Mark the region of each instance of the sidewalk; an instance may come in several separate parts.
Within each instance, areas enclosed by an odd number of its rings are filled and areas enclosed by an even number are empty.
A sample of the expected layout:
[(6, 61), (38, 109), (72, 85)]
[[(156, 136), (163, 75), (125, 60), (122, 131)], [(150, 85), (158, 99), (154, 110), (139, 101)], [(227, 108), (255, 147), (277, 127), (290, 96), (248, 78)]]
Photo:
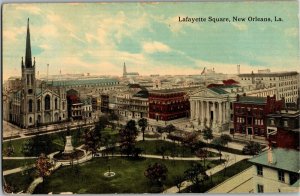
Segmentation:
[(1, 159), (6, 160), (18, 160), (31, 159), (36, 159), (39, 157), (4, 157)]
[[(229, 156), (229, 160), (227, 166), (228, 167), (244, 159), (250, 158), (252, 156), (237, 155), (225, 152), (222, 152), (222, 156), (226, 156), (227, 155)], [(206, 173), (209, 177), (210, 176), (224, 169), (224, 165), (222, 164), (220, 164), (206, 171)], [(175, 186), (172, 187), (162, 192), (165, 194), (171, 194), (176, 193), (178, 192), (178, 188)], [(185, 189), (192, 185), (193, 184), (189, 181), (184, 181), (182, 184), (181, 190)], [(211, 149), (209, 150), (215, 151), (215, 149)]]
[(29, 165), (25, 167), (20, 167), (8, 170), (3, 171), (3, 176), (4, 176), (20, 172), (30, 169), (35, 167), (35, 164), (31, 164), (33, 165)]

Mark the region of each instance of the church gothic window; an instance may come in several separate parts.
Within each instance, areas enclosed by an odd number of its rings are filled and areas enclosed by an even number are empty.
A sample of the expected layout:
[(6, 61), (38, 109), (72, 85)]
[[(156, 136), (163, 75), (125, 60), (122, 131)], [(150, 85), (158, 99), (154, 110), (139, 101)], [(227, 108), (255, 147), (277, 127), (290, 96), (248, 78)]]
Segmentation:
[(56, 97), (55, 100), (55, 109), (58, 109), (58, 101)]
[(40, 111), (40, 104), (41, 104), (39, 99), (38, 101), (37, 99), (37, 111)]
[(26, 77), (27, 75), (26, 82), (27, 80), (27, 85), (29, 85), (29, 75), (27, 73)]
[(28, 106), (29, 104), (28, 111), (31, 112), (32, 112), (33, 108), (33, 102), (30, 98), (29, 102)]
[(45, 97), (45, 110), (50, 110), (50, 97), (51, 96), (47, 95)]

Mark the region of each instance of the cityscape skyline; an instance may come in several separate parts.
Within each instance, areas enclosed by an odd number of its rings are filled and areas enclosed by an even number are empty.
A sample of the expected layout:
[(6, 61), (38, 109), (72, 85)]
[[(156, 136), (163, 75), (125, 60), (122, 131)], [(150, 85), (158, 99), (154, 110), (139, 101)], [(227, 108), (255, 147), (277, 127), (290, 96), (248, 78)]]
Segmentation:
[[(191, 10), (186, 9), (191, 8), (187, 2), (178, 7), (176, 3), (158, 3), (154, 4), (140, 3), (125, 4), (121, 7), (113, 3), (108, 4), (102, 3), (94, 4), (79, 4), (66, 4), (62, 5), (54, 4), (10, 4), (4, 6), (3, 31), (3, 79), (5, 80), (12, 76), (19, 75), (21, 58), (25, 54), (24, 44), (27, 18), (30, 18), (32, 43), (32, 54), (36, 57), (37, 67), (37, 72), (42, 75), (46, 73), (48, 63), (50, 66), (49, 75), (58, 75), (60, 71), (64, 74), (69, 73), (92, 73), (98, 75), (122, 75), (122, 68), (124, 61), (129, 70), (138, 72), (142, 75), (158, 74), (163, 75), (197, 75), (201, 73), (204, 67), (217, 70), (216, 72), (232, 74), (237, 73), (236, 65), (241, 65), (241, 73), (255, 72), (259, 69), (271, 69), (271, 71), (282, 71), (282, 64), (292, 70), (298, 71), (298, 42), (297, 13), (293, 2), (284, 3), (276, 2), (270, 6), (270, 13), (255, 4), (235, 3), (234, 7), (239, 8), (245, 6), (252, 7), (248, 13), (235, 13), (235, 15), (244, 16), (251, 15), (272, 16), (277, 12), (285, 21), (281, 23), (219, 23), (183, 24), (178, 22), (178, 16), (203, 16), (210, 16), (213, 12), (215, 16), (230, 16), (233, 7), (214, 4), (205, 3), (200, 6), (196, 4), (195, 8)], [(282, 6), (291, 12), (280, 12)], [(95, 23), (86, 23), (86, 21), (94, 21)], [(80, 13), (77, 17), (73, 13)], [(216, 33), (216, 29), (223, 33)]]

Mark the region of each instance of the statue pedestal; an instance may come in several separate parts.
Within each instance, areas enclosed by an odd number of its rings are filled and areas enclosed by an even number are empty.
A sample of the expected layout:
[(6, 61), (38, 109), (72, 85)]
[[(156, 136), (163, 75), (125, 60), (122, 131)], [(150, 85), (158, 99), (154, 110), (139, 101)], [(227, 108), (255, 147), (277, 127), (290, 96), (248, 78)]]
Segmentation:
[(74, 147), (72, 145), (72, 136), (66, 136), (66, 142), (63, 154), (70, 154), (74, 152)]

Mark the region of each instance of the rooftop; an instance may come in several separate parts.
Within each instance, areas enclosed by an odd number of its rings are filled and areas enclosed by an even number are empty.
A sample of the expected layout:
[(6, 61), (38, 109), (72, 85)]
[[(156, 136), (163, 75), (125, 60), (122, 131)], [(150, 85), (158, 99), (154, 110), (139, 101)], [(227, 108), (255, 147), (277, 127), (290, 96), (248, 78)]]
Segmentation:
[(149, 96), (149, 92), (146, 90), (142, 90), (138, 92), (134, 95), (133, 96), (133, 97), (148, 98)]
[(227, 94), (229, 93), (221, 88), (217, 87), (211, 87), (213, 88), (208, 88), (211, 90), (219, 94)]
[(294, 173), (299, 173), (300, 168), (299, 161), (299, 151), (295, 150), (279, 148), (275, 148), (272, 150), (273, 156), (276, 160), (277, 161), (273, 164), (268, 162), (268, 151), (265, 151), (258, 155), (250, 159), (249, 158), (249, 162), (256, 164), (262, 165), (277, 169), (281, 169), (287, 171), (296, 172)]
[(240, 96), (238, 100), (235, 102), (239, 103), (243, 103), (256, 104), (263, 104), (267, 103), (267, 98), (265, 97), (258, 97), (244, 96)]
[(176, 88), (174, 89), (166, 89), (154, 90), (150, 90), (149, 94), (150, 93), (158, 94), (162, 94), (177, 93), (183, 93), (185, 92), (184, 89), (180, 88)]
[(237, 76), (242, 77), (248, 77), (252, 76), (265, 77), (274, 77), (287, 76), (296, 75), (299, 73), (296, 71), (288, 71), (286, 72), (278, 72), (262, 73), (254, 73), (240, 74)]
[(103, 84), (112, 84), (116, 82), (120, 82), (116, 79), (100, 78), (96, 79), (92, 79), (74, 80), (66, 80), (48, 81), (47, 83), (48, 85), (57, 86), (69, 86), (82, 85), (86, 85)]

